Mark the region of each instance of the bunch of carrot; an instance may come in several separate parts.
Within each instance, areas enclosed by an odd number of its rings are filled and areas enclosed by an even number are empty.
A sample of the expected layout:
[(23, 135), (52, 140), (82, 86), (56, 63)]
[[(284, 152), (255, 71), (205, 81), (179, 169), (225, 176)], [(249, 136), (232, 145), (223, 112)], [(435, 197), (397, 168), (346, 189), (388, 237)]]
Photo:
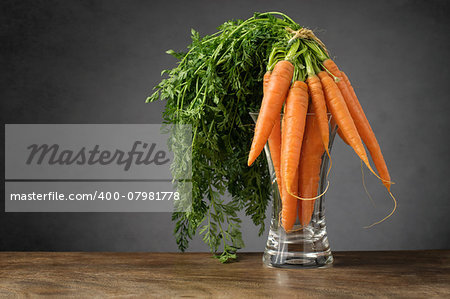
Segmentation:
[[(268, 141), (282, 201), (281, 224), (287, 232), (292, 230), (297, 218), (302, 226), (308, 225), (312, 217), (315, 199), (319, 198), (318, 193), (320, 168), (323, 154), (329, 154), (329, 114), (338, 128), (339, 136), (351, 147), (372, 173), (380, 179), (390, 194), (391, 179), (378, 142), (361, 106), (353, 88), (346, 74), (340, 70), (328, 54), (322, 43), (310, 32), (308, 37), (300, 38), (297, 33), (289, 43), (288, 52), (275, 46), (269, 58), (268, 69), (263, 81), (263, 98), (256, 125), (248, 161), (249, 167), (256, 159)], [(363, 142), (371, 155), (378, 174), (372, 169)], [(395, 208), (385, 219), (394, 213)], [(282, 109), (284, 113), (281, 120)]]

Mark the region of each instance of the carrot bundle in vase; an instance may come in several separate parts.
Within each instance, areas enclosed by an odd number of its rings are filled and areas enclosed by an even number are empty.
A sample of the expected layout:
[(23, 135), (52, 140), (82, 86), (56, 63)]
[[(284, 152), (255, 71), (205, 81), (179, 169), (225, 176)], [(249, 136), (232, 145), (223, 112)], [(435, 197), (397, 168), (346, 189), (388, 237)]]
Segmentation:
[[(223, 23), (216, 33), (202, 37), (192, 29), (192, 43), (186, 52), (166, 51), (180, 61), (176, 68), (162, 72), (167, 77), (159, 83), (147, 101), (165, 100), (164, 123), (189, 125), (192, 129), (192, 139), (185, 149), (192, 152), (190, 163), (175, 159), (171, 168), (174, 178), (186, 178), (186, 163), (192, 167), (192, 193), (186, 206), (193, 207), (190, 213), (175, 212), (172, 218), (176, 221), (175, 232), (178, 248), (185, 250), (194, 233), (198, 231), (213, 252), (222, 251), (221, 262), (235, 258), (237, 249), (244, 247), (237, 212), (244, 211), (263, 232), (265, 223), (266, 211), (274, 191), (268, 187), (274, 176), (261, 160), (256, 161), (264, 147), (268, 146), (281, 199), (279, 218), (279, 223), (286, 233), (298, 231), (311, 224), (315, 201), (323, 195), (318, 193), (321, 158), (325, 157), (331, 161), (326, 176), (333, 166), (329, 148), (334, 136), (330, 136), (330, 126), (354, 151), (372, 173), (380, 179), (396, 203), (391, 191), (391, 178), (379, 144), (348, 78), (331, 59), (325, 46), (312, 31), (302, 26), (281, 12), (257, 13), (245, 20), (235, 20)], [(249, 115), (259, 110), (256, 125), (252, 126)], [(229, 203), (224, 202), (220, 196), (228, 192), (233, 200)], [(313, 117), (306, 117), (308, 111), (314, 113)], [(370, 165), (369, 154), (375, 167)], [(176, 141), (170, 146), (181, 145)], [(261, 101), (261, 86), (264, 94)], [(383, 221), (395, 211), (396, 205), (393, 210)]]
[[(347, 76), (342, 72), (320, 47), (309, 38), (305, 40), (302, 46), (297, 43), (295, 50), (299, 54), (293, 54), (292, 47), (288, 55), (275, 64), (272, 59), (282, 51), (274, 49), (269, 60), (269, 65), (275, 65), (272, 75), (268, 71), (264, 77), (264, 95), (248, 161), (250, 165), (260, 153), (268, 137), (269, 145), (282, 200), (281, 223), (284, 229), (288, 232), (292, 230), (298, 215), (300, 225), (305, 226), (309, 224), (313, 215), (315, 200), (323, 195), (318, 195), (322, 157), (325, 152), (332, 159), (328, 149), (329, 141), (329, 113), (332, 117), (332, 127), (336, 126), (340, 136), (355, 152), (373, 174), (381, 179), (386, 188), (390, 190), (390, 177), (378, 143)], [(280, 146), (279, 111), (284, 102), (281, 97), (285, 90), (289, 76), (293, 78), (284, 107), (284, 114), (281, 127), (281, 148)], [(363, 142), (365, 143), (380, 174), (379, 176), (372, 170)], [(288, 75), (277, 77), (277, 82), (270, 77), (275, 73), (286, 74), (288, 69), (292, 71)], [(307, 110), (312, 114), (307, 118)], [(274, 89), (276, 96), (270, 94)]]

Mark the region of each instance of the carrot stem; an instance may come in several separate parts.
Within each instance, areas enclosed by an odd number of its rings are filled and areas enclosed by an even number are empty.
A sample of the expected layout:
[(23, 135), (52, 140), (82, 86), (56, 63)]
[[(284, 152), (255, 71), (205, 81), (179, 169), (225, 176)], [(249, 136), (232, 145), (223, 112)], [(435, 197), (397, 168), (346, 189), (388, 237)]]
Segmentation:
[(299, 48), (300, 44), (300, 40), (296, 39), (292, 44), (292, 45), (286, 55), (285, 60), (292, 62), (293, 62), (296, 54)]

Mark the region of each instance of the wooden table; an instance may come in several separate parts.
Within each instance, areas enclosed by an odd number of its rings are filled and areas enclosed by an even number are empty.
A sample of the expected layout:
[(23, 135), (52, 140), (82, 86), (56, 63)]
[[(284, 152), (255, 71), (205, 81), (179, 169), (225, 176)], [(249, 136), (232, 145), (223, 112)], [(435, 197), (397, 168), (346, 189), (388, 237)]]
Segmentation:
[(353, 252), (334, 252), (335, 262), (333, 267), (322, 269), (276, 269), (263, 266), (260, 253), (251, 253), (241, 254), (238, 262), (227, 264), (221, 264), (206, 253), (113, 253), (21, 252), (0, 252), (0, 297), (15, 295), (23, 296), (36, 295), (60, 297), (65, 296), (91, 297), (96, 296), (115, 296), (119, 297), (138, 296), (171, 297), (227, 297), (231, 298), (277, 297), (357, 296), (450, 297), (450, 250), (440, 251), (430, 251)]

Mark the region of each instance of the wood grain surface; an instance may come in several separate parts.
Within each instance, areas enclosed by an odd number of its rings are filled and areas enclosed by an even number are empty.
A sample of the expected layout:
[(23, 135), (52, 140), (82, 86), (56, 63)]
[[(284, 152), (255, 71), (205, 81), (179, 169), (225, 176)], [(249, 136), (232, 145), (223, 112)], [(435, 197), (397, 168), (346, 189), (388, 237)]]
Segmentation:
[(353, 296), (401, 297), (414, 298), (433, 297), (450, 298), (450, 250), (430, 251), (340, 252), (334, 252), (335, 262), (333, 267), (321, 269), (276, 269), (263, 266), (260, 253), (242, 253), (237, 263), (221, 264), (206, 253), (108, 253), (52, 252), (0, 252), (0, 297), (8, 296), (99, 297), (133, 297), (137, 296), (156, 297), (214, 297), (235, 298), (274, 297), (281, 298), (303, 297)]

